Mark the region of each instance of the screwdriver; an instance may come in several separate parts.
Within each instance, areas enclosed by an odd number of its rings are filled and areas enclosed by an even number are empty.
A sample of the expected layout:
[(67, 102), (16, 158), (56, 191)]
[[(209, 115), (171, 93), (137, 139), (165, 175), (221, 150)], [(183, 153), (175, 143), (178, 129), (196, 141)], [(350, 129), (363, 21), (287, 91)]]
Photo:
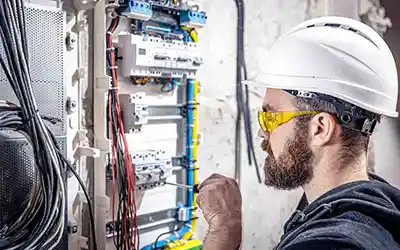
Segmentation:
[(182, 184), (167, 182), (165, 182), (165, 184), (171, 185), (181, 188), (187, 189), (191, 189), (194, 191), (192, 192), (199, 193), (199, 189), (198, 188), (199, 184), (196, 184), (193, 186)]

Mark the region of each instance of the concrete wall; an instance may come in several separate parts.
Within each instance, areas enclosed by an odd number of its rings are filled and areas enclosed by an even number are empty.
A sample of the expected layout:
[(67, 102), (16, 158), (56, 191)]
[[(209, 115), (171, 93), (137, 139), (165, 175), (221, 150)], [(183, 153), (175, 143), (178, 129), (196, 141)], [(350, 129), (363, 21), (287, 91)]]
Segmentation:
[[(201, 69), (200, 77), (203, 87), (201, 94), (200, 126), (204, 136), (204, 140), (199, 150), (200, 162), (200, 181), (213, 172), (216, 172), (234, 177), (234, 124), (236, 111), (235, 92), (236, 9), (234, 0), (203, 0), (203, 6), (208, 14), (208, 25), (200, 34), (202, 48), (205, 55), (206, 65)], [(251, 76), (263, 69), (263, 59), (268, 56), (267, 50), (276, 38), (294, 25), (306, 19), (310, 16), (335, 15), (357, 18), (360, 10), (369, 1), (327, 0), (246, 0), (245, 4), (246, 8), (246, 27), (245, 31), (247, 64)], [(244, 204), (244, 238), (243, 249), (271, 249), (279, 240), (283, 224), (293, 211), (302, 192), (298, 190), (291, 192), (276, 191), (258, 184), (255, 173), (254, 168), (247, 165), (245, 151), (243, 151), (243, 163), (241, 179), (241, 187)], [(400, 157), (397, 153), (399, 148), (398, 141), (393, 139), (393, 135), (397, 135), (396, 126), (396, 121), (392, 119), (384, 119), (375, 136), (375, 149), (376, 171), (395, 185), (400, 185), (400, 178), (394, 162), (399, 162)], [(254, 112), (260, 105), (264, 90), (258, 89), (252, 89), (252, 108)], [(198, 231), (201, 239), (204, 235), (206, 225), (203, 220)], [(264, 157), (262, 153), (258, 152), (260, 163)], [(254, 132), (258, 126), (254, 121)], [(257, 149), (260, 141), (255, 140)]]
[[(200, 79), (202, 83), (200, 118), (200, 128), (204, 135), (204, 140), (199, 150), (200, 181), (213, 172), (216, 172), (234, 177), (234, 130), (236, 110), (235, 91), (236, 30), (236, 8), (234, 0), (203, 0), (203, 6), (208, 14), (208, 25), (200, 32), (201, 43), (206, 62), (200, 73)], [(270, 249), (278, 242), (282, 229), (282, 225), (293, 211), (301, 192), (282, 192), (267, 188), (257, 182), (254, 167), (248, 166), (245, 150), (243, 150), (243, 162), (241, 180), (241, 186), (244, 204), (244, 242), (243, 249)], [(263, 69), (263, 59), (268, 56), (267, 52), (272, 42), (284, 32), (306, 18), (306, 0), (246, 0), (245, 4), (246, 10), (246, 27), (245, 31), (247, 67), (251, 75)], [(261, 105), (263, 90), (252, 89), (252, 101), (253, 117), (256, 117), (255, 112)], [(205, 223), (200, 223), (199, 236), (203, 237), (206, 227)], [(263, 162), (264, 156), (259, 152), (259, 162)], [(254, 146), (258, 149), (259, 142), (256, 138)], [(253, 131), (257, 131), (257, 124), (255, 121)]]
[[(382, 123), (377, 134), (376, 150), (377, 152), (376, 158), (377, 164), (377, 172), (384, 177), (394, 185), (400, 188), (400, 169), (399, 165), (400, 159), (400, 139), (400, 119), (386, 118)], [(383, 0), (381, 4), (385, 7), (386, 13), (390, 18), (393, 26), (385, 33), (384, 38), (391, 49), (396, 61), (398, 73), (400, 70), (400, 17), (398, 13), (400, 6), (400, 2), (396, 0)], [(399, 112), (400, 102), (398, 102), (398, 110)]]

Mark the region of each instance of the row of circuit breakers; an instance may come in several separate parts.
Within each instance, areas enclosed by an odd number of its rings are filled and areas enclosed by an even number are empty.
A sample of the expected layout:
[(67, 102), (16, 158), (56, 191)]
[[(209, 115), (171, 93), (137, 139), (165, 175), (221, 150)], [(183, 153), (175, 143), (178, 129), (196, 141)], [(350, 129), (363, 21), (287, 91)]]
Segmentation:
[[(172, 163), (172, 158), (166, 154), (166, 152), (162, 150), (144, 150), (142, 151), (136, 151), (132, 156), (132, 162), (135, 166), (135, 170), (136, 180), (135, 184), (139, 190), (144, 190), (153, 188), (162, 185), (162, 180), (164, 180), (172, 175), (173, 166)], [(108, 173), (107, 177), (111, 180), (111, 169), (108, 169)]]
[[(182, 0), (159, 0), (147, 1), (123, 0), (119, 3), (119, 14), (131, 20), (132, 31), (118, 34), (117, 53), (119, 61), (118, 68), (119, 76), (129, 80), (134, 84), (142, 85), (161, 84), (166, 92), (172, 91), (184, 81), (196, 81), (196, 73), (203, 63), (203, 59), (198, 50), (197, 30), (205, 26), (206, 22), (206, 13), (200, 10), (197, 4)], [(172, 175), (173, 166), (178, 157), (171, 157), (162, 150), (145, 150), (132, 152), (132, 160), (135, 165), (136, 185), (139, 190), (150, 189), (162, 185), (164, 180)], [(129, 94), (120, 94), (120, 101), (124, 116), (123, 120), (125, 133), (134, 133), (141, 132), (142, 127), (147, 124), (152, 117), (150, 113), (150, 107), (143, 92), (138, 92)], [(183, 113), (185, 106), (176, 104), (173, 108), (179, 109), (181, 113), (181, 119), (188, 115)], [(107, 177), (111, 177), (109, 172)]]
[[(140, 76), (146, 77), (181, 78), (185, 74), (188, 79), (195, 78), (195, 73), (204, 62), (197, 49), (197, 37), (191, 36), (191, 32), (195, 32), (195, 29), (202, 28), (206, 22), (206, 16), (205, 12), (192, 11), (186, 9), (191, 7), (181, 2), (166, 0), (147, 2), (129, 0), (127, 7), (122, 11), (121, 15), (137, 20), (141, 20), (144, 22), (138, 22), (133, 34), (120, 35), (118, 39), (119, 52), (123, 57), (123, 62), (120, 73), (125, 77)], [(155, 7), (161, 10), (166, 7), (169, 7), (167, 11), (152, 11)], [(163, 34), (160, 36), (142, 36), (145, 34)], [(178, 19), (171, 16), (171, 14), (179, 15)]]
[[(116, 80), (116, 73), (120, 82), (127, 84), (118, 94), (118, 100), (122, 114), (122, 122), (118, 116), (118, 125), (114, 125), (109, 128), (113, 134), (112, 141), (115, 154), (110, 154), (111, 162), (107, 169), (107, 178), (113, 180), (118, 173), (117, 167), (111, 163), (118, 162), (127, 152), (120, 153), (119, 143), (115, 143), (115, 127), (123, 124), (123, 135), (130, 135), (133, 144), (136, 138), (144, 138), (151, 133), (157, 133), (161, 136), (171, 128), (181, 130), (176, 132), (177, 137), (170, 141), (178, 143), (164, 151), (155, 145), (140, 149), (139, 145), (132, 145), (136, 150), (129, 151), (135, 168), (134, 175), (129, 175), (128, 181), (133, 177), (135, 189), (141, 191), (151, 189), (165, 185), (168, 178), (174, 175), (174, 170), (185, 171), (186, 185), (193, 186), (197, 181), (197, 147), (200, 137), (197, 130), (197, 114), (199, 83), (195, 75), (203, 63), (203, 59), (199, 51), (197, 30), (205, 26), (207, 17), (205, 12), (201, 11), (199, 5), (185, 0), (121, 0), (114, 4), (117, 17), (112, 19), (106, 36), (107, 52), (107, 64), (111, 78), (111, 87), (119, 87)], [(184, 250), (200, 249), (202, 243), (193, 236), (196, 229), (196, 201), (194, 191), (188, 188), (185, 201), (176, 201), (176, 222), (180, 224), (177, 230), (166, 235), (156, 236), (153, 243), (141, 241), (141, 250), (163, 249)], [(124, 216), (119, 220), (107, 223), (107, 235), (119, 231), (119, 222), (128, 222)], [(113, 96), (109, 94), (109, 108), (111, 114)], [(161, 99), (154, 100), (154, 92)], [(170, 148), (177, 148), (176, 152), (169, 152)], [(116, 48), (110, 47), (114, 41)], [(120, 183), (128, 182), (124, 179)], [(119, 198), (124, 197), (120, 193)], [(110, 33), (112, 38), (110, 43)], [(158, 134), (153, 135), (158, 138)]]

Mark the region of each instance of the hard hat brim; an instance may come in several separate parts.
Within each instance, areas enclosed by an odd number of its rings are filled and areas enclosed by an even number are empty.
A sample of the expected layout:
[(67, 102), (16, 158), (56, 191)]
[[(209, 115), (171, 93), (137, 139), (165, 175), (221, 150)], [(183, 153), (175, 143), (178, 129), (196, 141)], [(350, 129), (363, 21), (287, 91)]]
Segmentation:
[[(398, 117), (398, 112), (389, 112), (386, 110), (381, 110), (367, 103), (362, 103), (355, 99), (338, 91), (334, 93), (328, 89), (321, 88), (321, 86), (325, 86), (330, 83), (333, 84), (337, 83), (337, 81), (330, 79), (320, 79), (311, 77), (293, 76), (274, 75), (274, 74), (263, 73), (256, 76), (247, 80), (242, 81), (243, 84), (260, 87), (277, 89), (300, 90), (314, 92), (329, 95), (346, 101), (360, 107), (375, 113), (391, 117)], [(315, 88), (311, 87), (315, 85)]]

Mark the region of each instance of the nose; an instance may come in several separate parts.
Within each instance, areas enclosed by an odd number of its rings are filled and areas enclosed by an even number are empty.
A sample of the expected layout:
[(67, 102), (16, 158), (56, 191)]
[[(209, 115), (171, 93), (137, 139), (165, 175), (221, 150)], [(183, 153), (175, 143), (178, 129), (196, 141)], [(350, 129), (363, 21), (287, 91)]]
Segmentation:
[(259, 137), (265, 140), (268, 140), (269, 134), (261, 129), (259, 129), (257, 134), (258, 134)]

